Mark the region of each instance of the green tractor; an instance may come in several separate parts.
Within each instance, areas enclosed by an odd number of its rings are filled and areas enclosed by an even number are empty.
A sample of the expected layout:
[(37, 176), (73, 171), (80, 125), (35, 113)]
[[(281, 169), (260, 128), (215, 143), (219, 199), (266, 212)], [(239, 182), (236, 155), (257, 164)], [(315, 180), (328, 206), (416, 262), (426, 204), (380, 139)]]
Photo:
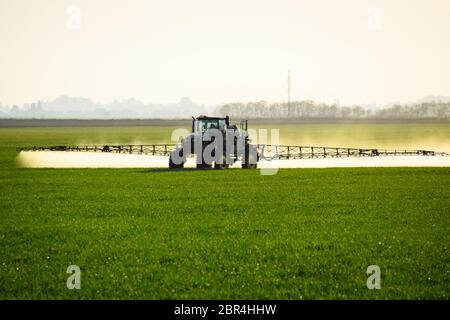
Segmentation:
[(200, 116), (192, 119), (192, 133), (184, 139), (181, 142), (170, 154), (169, 161), (169, 169), (183, 168), (188, 155), (196, 155), (196, 167), (203, 169), (215, 168), (216, 169), (224, 169), (238, 161), (242, 161), (242, 168), (251, 169), (256, 169), (259, 158), (257, 147), (251, 144), (247, 130), (247, 120), (240, 121), (240, 129), (234, 124), (230, 124), (228, 116), (222, 118), (217, 117)]

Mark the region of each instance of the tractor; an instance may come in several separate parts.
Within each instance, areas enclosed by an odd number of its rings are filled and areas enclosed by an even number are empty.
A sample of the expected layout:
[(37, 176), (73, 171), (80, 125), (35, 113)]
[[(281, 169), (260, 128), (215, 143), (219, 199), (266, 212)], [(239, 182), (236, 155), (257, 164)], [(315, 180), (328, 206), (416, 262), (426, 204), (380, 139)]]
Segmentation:
[(170, 154), (169, 159), (169, 169), (183, 168), (187, 158), (190, 155), (195, 155), (196, 159), (196, 167), (200, 169), (207, 169), (211, 168), (220, 169), (226, 169), (238, 161), (242, 161), (242, 168), (247, 169), (256, 169), (259, 158), (257, 147), (251, 144), (247, 130), (247, 120), (241, 120), (239, 129), (235, 124), (230, 124), (229, 117), (211, 117), (202, 115), (197, 117), (192, 117), (192, 130), (190, 135), (183, 139)]

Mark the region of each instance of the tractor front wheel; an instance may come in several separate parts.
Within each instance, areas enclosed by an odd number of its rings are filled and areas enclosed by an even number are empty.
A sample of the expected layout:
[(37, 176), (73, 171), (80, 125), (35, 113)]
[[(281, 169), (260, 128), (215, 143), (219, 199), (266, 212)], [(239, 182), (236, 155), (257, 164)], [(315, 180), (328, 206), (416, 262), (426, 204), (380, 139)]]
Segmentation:
[(199, 169), (211, 169), (212, 167), (212, 165), (205, 163), (198, 164), (197, 162), (196, 168)]

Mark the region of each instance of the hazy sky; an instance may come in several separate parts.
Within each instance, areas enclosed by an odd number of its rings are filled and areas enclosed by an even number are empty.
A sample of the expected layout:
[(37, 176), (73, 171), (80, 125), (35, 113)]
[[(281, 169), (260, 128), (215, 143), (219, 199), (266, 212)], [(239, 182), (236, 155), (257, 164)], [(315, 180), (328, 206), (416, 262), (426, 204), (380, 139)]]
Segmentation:
[(186, 95), (197, 103), (216, 104), (233, 101), (263, 100), (274, 101), (286, 100), (287, 70), (292, 70), (292, 99), (311, 99), (330, 102), (337, 98), (342, 103), (383, 103), (414, 100), (427, 94), (450, 95), (450, 0), (228, 0), (71, 0), (0, 0), (0, 103), (9, 104), (53, 99), (62, 94), (85, 97), (101, 102), (132, 97), (148, 102), (173, 102)]

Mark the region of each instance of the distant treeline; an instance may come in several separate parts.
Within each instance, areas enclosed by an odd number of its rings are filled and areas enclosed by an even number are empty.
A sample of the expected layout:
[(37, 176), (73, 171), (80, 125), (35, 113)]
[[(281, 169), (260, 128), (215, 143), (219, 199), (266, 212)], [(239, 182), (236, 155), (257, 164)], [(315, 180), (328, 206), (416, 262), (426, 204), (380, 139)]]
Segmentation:
[(316, 103), (307, 99), (306, 101), (295, 101), (290, 103), (290, 111), (287, 103), (268, 103), (264, 101), (244, 103), (231, 103), (223, 105), (218, 109), (221, 115), (228, 115), (234, 118), (294, 118), (311, 119), (318, 118), (341, 119), (362, 119), (366, 118), (393, 119), (450, 119), (450, 102), (431, 102), (403, 105), (396, 105), (375, 110), (358, 106), (339, 106), (332, 104)]

